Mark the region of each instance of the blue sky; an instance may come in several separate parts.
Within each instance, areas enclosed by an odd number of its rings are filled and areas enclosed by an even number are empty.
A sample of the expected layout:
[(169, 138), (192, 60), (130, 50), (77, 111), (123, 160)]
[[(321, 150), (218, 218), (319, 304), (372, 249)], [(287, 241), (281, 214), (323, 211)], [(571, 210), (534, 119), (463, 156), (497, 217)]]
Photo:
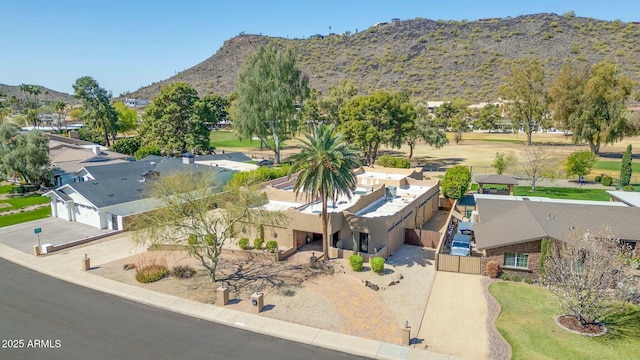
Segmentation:
[(640, 21), (640, 0), (611, 0), (607, 1), (585, 0), (526, 1), (522, 0), (449, 1), (371, 0), (365, 1), (343, 0), (306, 1), (190, 0), (173, 1), (161, 0), (98, 1), (88, 0), (24, 0), (18, 1), (0, 0), (0, 83), (14, 85), (24, 83), (41, 85), (72, 94), (72, 83), (81, 76), (91, 76), (115, 95), (165, 79), (206, 59), (217, 51), (225, 41), (242, 32), (294, 38), (307, 37), (311, 34), (363, 30), (376, 23), (396, 17), (403, 20), (417, 18), (455, 20), (513, 16), (547, 12), (564, 13), (572, 9), (579, 16), (607, 20)]

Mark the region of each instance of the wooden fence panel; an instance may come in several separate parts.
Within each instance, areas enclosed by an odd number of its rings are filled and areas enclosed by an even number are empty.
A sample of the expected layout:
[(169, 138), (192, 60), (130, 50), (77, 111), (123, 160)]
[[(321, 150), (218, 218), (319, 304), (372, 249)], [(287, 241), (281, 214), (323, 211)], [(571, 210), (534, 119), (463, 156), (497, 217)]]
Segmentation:
[(438, 270), (442, 271), (459, 272), (459, 268), (460, 258), (459, 256), (448, 255), (444, 254), (438, 254)]
[(460, 273), (475, 274), (481, 274), (481, 270), (482, 258), (480, 257), (473, 257), (470, 256), (466, 257), (460, 257), (459, 271)]

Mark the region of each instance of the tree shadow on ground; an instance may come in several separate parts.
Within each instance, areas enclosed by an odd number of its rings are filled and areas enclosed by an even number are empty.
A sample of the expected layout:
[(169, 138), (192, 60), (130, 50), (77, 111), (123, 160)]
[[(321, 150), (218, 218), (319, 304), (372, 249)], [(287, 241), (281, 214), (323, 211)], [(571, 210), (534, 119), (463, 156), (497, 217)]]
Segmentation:
[[(622, 159), (624, 152), (600, 152), (599, 156), (602, 158), (613, 159)], [(635, 159), (640, 159), (640, 154), (632, 154), (632, 158)]]
[(466, 159), (462, 158), (435, 158), (427, 156), (418, 156), (411, 159), (419, 164), (418, 166), (422, 167), (426, 171), (445, 171), (446, 169), (459, 164)]
[(602, 317), (602, 321), (607, 327), (608, 331), (606, 336), (602, 337), (603, 341), (617, 340), (624, 341), (636, 339), (640, 337), (640, 327), (637, 325), (640, 324), (640, 306), (628, 305), (627, 306), (618, 308)]
[(417, 265), (424, 267), (434, 264), (430, 260), (435, 260), (435, 249), (424, 248), (417, 246), (407, 245), (405, 244), (398, 248), (396, 252), (391, 255), (387, 260), (387, 264), (391, 266), (405, 266), (410, 267)]

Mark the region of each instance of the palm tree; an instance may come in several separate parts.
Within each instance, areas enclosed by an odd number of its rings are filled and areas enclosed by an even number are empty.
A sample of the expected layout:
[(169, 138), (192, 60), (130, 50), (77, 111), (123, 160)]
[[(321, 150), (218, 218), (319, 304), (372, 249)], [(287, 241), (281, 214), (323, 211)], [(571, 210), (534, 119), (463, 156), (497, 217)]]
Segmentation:
[(328, 226), (327, 203), (330, 199), (335, 201), (339, 195), (345, 195), (350, 199), (356, 184), (354, 169), (360, 166), (360, 160), (357, 151), (351, 147), (342, 133), (335, 133), (335, 126), (322, 124), (313, 129), (313, 134), (305, 134), (305, 139), (301, 140), (302, 145), (299, 153), (289, 158), (293, 163), (289, 172), (289, 176), (299, 172), (293, 190), (298, 194), (303, 191), (313, 200), (319, 197), (322, 203), (322, 211), (321, 215), (323, 236), (323, 248), (324, 260), (328, 259)]
[[(58, 129), (62, 128), (61, 127), (62, 121), (66, 119), (66, 113), (65, 115), (67, 105), (65, 102), (61, 101), (57, 101), (55, 104), (55, 111), (58, 115)], [(66, 121), (64, 121), (64, 126), (66, 129)]]

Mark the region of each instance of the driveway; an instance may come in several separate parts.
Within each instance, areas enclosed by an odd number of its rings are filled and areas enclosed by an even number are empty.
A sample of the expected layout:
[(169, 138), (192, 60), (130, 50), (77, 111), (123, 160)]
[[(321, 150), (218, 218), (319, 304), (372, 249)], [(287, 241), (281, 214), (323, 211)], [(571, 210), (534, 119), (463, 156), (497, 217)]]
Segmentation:
[(68, 242), (111, 232), (114, 230), (106, 229), (98, 229), (94, 227), (80, 223), (67, 221), (62, 219), (49, 217), (44, 219), (36, 220), (20, 224), (0, 228), (0, 243), (4, 244), (24, 252), (33, 253), (33, 246), (38, 244), (38, 239), (33, 229), (39, 228), (43, 231), (40, 234), (40, 243), (44, 244), (48, 243), (56, 245)]
[(483, 291), (480, 275), (475, 275), (438, 271), (436, 275), (432, 290), (422, 323), (417, 337), (425, 340), (427, 350), (455, 355), (469, 359), (489, 359), (489, 345), (486, 324), (488, 313), (488, 306)]

